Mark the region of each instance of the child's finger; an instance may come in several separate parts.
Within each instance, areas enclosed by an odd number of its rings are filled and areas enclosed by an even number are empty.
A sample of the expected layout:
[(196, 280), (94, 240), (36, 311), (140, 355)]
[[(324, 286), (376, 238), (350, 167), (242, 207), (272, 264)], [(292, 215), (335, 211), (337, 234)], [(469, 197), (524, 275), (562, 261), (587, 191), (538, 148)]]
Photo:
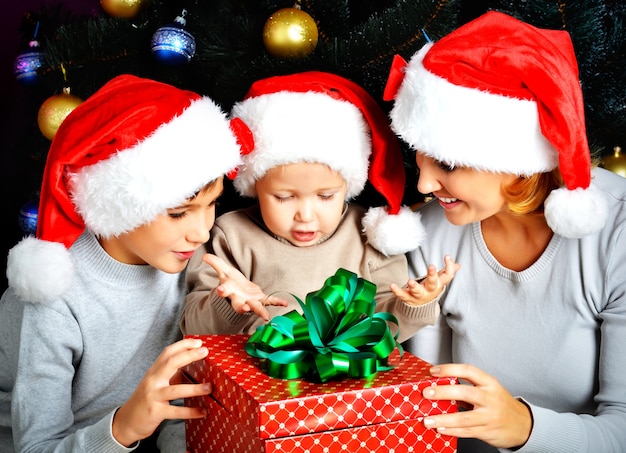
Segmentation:
[(164, 373), (160, 376), (167, 376), (167, 381), (173, 377), (178, 370), (182, 367), (207, 356), (208, 352), (207, 348), (203, 346), (202, 340), (198, 339), (188, 338), (176, 342), (168, 346), (164, 349), (156, 360), (151, 369), (159, 373)]
[(266, 322), (270, 320), (269, 312), (267, 310), (264, 305), (262, 301), (254, 300), (256, 301), (247, 301), (246, 304), (250, 309), (253, 313), (257, 314), (260, 317)]
[(402, 300), (407, 300), (409, 296), (408, 291), (405, 289), (394, 283), (390, 283), (390, 289), (394, 295)]
[(274, 306), (288, 306), (288, 301), (278, 296), (273, 295), (269, 295), (262, 301), (265, 306), (269, 305)]
[(442, 277), (444, 285), (450, 282), (456, 273), (460, 268), (460, 264), (456, 263), (448, 254), (444, 258), (445, 266), (440, 273), (440, 277)]
[(206, 409), (199, 407), (190, 407), (186, 406), (168, 405), (163, 414), (163, 419), (197, 419), (206, 417), (207, 414)]
[(205, 263), (210, 265), (216, 272), (220, 280), (227, 278), (230, 267), (224, 260), (213, 254), (208, 253), (204, 254), (202, 259)]
[(163, 400), (170, 401), (187, 398), (210, 395), (212, 388), (211, 383), (179, 383), (181, 384), (171, 385), (161, 389), (160, 396)]
[(414, 280), (409, 280), (407, 284), (407, 286), (410, 296), (417, 299), (421, 298), (425, 293), (427, 289), (424, 285), (419, 283)]
[(437, 269), (435, 265), (432, 264), (428, 266), (427, 274), (426, 278), (422, 282), (423, 287), (428, 291), (433, 291), (438, 288), (440, 284), (439, 279), (439, 275)]

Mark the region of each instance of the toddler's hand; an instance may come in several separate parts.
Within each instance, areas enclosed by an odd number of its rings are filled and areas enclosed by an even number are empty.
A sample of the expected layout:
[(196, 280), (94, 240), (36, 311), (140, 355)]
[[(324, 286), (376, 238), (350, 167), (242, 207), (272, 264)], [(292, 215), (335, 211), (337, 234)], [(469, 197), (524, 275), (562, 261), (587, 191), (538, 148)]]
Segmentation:
[(438, 272), (434, 264), (428, 265), (427, 276), (420, 282), (409, 278), (406, 287), (403, 288), (395, 284), (390, 284), (390, 289), (398, 298), (411, 305), (422, 305), (431, 301), (440, 295), (444, 288), (452, 279), (461, 266), (453, 260), (449, 255), (444, 256), (444, 268)]
[(286, 306), (287, 302), (280, 298), (266, 295), (259, 286), (249, 280), (237, 269), (227, 263), (222, 259), (215, 255), (206, 253), (203, 257), (203, 261), (214, 268), (220, 281), (220, 285), (216, 289), (217, 293), (220, 297), (229, 299), (234, 310), (238, 313), (244, 313), (253, 312), (262, 318), (267, 322), (270, 318), (269, 313), (265, 307), (267, 305), (282, 306)]

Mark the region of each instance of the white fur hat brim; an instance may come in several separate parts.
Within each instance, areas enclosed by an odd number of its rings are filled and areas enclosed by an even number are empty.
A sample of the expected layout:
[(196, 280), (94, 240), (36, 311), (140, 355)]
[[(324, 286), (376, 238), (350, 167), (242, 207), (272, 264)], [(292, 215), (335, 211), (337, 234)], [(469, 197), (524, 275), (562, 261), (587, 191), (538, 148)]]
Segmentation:
[(204, 97), (195, 101), (178, 116), (156, 129), (153, 134), (132, 148), (124, 150), (107, 159), (86, 167), (71, 175), (72, 198), (87, 227), (97, 235), (107, 237), (119, 235), (151, 221), (169, 209), (180, 205), (208, 182), (222, 176), (240, 164), (240, 149), (224, 112), (209, 98)]
[(464, 166), (486, 171), (525, 175), (549, 171), (558, 166), (558, 153), (540, 131), (536, 102), (501, 96), (471, 88), (452, 84), (447, 80), (427, 70), (422, 63), (425, 55), (434, 44), (428, 43), (414, 55), (408, 63), (404, 79), (399, 89), (390, 115), (392, 128), (398, 135), (416, 150), (428, 156), (452, 166)]
[(367, 181), (371, 143), (368, 126), (360, 110), (350, 102), (332, 98), (324, 93), (279, 91), (279, 92), (253, 97), (240, 102), (233, 107), (231, 115), (244, 121), (253, 133), (255, 145), (255, 150), (244, 156), (243, 161), (234, 180), (234, 187), (242, 196), (256, 197), (255, 183), (265, 175), (268, 170), (277, 166), (301, 162), (320, 163), (325, 164), (342, 175), (347, 184), (347, 199), (353, 198), (362, 191)]

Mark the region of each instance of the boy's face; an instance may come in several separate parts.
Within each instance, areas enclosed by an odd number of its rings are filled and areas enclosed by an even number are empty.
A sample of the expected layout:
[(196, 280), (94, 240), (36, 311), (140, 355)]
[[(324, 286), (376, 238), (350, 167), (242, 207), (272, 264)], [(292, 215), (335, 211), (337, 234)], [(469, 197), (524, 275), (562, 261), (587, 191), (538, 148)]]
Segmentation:
[(116, 237), (100, 240), (101, 245), (110, 256), (119, 261), (128, 264), (143, 265), (147, 264), (167, 273), (177, 273), (183, 271), (195, 250), (208, 241), (215, 218), (216, 201), (223, 191), (223, 178), (220, 178), (210, 187), (202, 191), (179, 207), (168, 209), (168, 214), (159, 216), (150, 223), (139, 226), (134, 230)]
[(334, 232), (341, 220), (346, 193), (346, 183), (342, 176), (325, 165), (317, 163), (298, 163), (274, 167), (256, 182), (256, 190), (262, 216), (267, 228), (274, 234), (297, 246), (304, 247), (314, 245), (322, 238)]

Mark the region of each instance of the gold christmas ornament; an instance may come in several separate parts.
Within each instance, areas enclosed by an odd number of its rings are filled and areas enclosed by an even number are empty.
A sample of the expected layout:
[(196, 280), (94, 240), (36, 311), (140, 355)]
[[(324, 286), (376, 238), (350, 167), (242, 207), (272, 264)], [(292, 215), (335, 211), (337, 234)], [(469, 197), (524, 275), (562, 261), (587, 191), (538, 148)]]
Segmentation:
[(37, 119), (39, 128), (43, 135), (50, 140), (53, 139), (59, 127), (66, 117), (79, 105), (84, 101), (78, 97), (70, 94), (70, 89), (65, 87), (62, 94), (55, 95), (47, 99), (41, 106), (39, 110)]
[(311, 16), (302, 10), (296, 5), (296, 7), (290, 8), (284, 8), (277, 11), (269, 17), (264, 26), (263, 33), (263, 42), (268, 52), (273, 56), (277, 58), (303, 58), (311, 54), (315, 49), (318, 39), (318, 30), (315, 22)]
[(602, 162), (602, 166), (606, 169), (611, 171), (623, 177), (626, 177), (626, 155), (621, 155), (621, 146), (615, 146), (614, 149), (614, 153), (604, 158)]
[(124, 18), (130, 19), (135, 17), (138, 13), (142, 6), (144, 0), (100, 0), (100, 3), (104, 11), (109, 15), (113, 17)]

